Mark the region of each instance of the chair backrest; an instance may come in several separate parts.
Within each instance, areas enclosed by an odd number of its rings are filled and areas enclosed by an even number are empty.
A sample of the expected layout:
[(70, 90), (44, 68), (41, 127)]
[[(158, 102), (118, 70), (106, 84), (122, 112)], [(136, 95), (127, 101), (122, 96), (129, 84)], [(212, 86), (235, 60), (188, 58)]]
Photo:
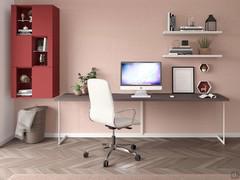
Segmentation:
[(105, 125), (114, 126), (114, 119), (115, 115), (114, 106), (111, 89), (107, 81), (106, 80), (98, 79), (89, 79), (87, 82), (89, 95), (90, 103), (90, 119), (97, 122), (105, 124)]

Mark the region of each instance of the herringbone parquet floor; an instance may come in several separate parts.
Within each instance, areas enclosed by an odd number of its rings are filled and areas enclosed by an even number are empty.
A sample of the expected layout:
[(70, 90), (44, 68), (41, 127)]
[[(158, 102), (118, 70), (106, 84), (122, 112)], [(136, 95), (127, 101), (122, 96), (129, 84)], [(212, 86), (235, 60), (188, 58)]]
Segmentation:
[[(0, 149), (0, 179), (6, 179), (13, 174), (37, 173), (44, 174), (103, 174), (107, 173), (114, 174), (173, 174), (182, 173), (187, 174), (191, 173), (218, 174), (229, 174), (232, 172), (240, 172), (240, 139), (235, 138), (231, 139), (227, 139), (227, 145), (223, 146), (215, 139), (200, 139), (182, 138), (176, 139), (150, 138), (120, 139), (118, 143), (135, 143), (138, 147), (138, 151), (142, 157), (142, 161), (135, 161), (132, 156), (121, 152), (114, 152), (110, 159), (110, 167), (103, 169), (103, 161), (107, 151), (103, 149), (101, 144), (111, 139), (98, 138), (94, 139), (83, 138), (85, 139), (67, 139), (63, 145), (59, 146), (56, 143), (56, 139), (47, 139), (42, 143), (30, 145), (22, 143), (15, 139), (4, 147)], [(90, 156), (87, 160), (83, 158), (82, 154), (85, 149), (90, 150)]]

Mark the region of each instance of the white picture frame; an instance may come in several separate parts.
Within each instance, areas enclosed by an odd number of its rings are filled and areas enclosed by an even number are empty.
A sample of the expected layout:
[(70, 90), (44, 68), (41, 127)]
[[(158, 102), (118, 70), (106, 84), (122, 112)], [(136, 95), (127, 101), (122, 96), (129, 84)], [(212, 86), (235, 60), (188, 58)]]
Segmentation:
[(195, 68), (191, 66), (176, 66), (172, 67), (172, 93), (195, 93)]

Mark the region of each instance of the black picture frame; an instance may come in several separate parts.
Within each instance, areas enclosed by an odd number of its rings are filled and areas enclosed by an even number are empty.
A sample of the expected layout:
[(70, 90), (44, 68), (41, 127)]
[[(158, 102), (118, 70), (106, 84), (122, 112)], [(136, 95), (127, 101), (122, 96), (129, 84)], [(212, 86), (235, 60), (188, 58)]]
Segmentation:
[(191, 94), (195, 93), (195, 67), (191, 66), (173, 66), (172, 69), (172, 93), (175, 94)]

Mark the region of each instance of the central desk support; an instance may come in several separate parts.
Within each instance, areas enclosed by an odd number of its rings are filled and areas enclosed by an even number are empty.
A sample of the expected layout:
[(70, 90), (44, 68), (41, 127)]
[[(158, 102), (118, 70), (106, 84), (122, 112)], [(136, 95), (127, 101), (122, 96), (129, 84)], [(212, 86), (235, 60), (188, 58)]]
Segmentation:
[[(175, 98), (170, 98), (169, 95), (171, 94), (152, 94), (152, 98), (132, 98), (131, 99), (130, 94), (113, 94), (113, 97), (114, 101), (139, 101), (140, 103), (140, 131), (141, 135), (144, 135), (145, 131), (145, 125), (144, 116), (145, 118), (144, 109), (145, 101), (157, 101), (178, 102), (221, 102), (222, 104), (222, 129), (221, 136), (217, 135), (217, 139), (223, 144), (225, 144), (225, 125), (226, 117), (225, 102), (230, 100), (229, 99), (219, 94), (215, 94), (217, 98), (213, 99), (202, 99), (198, 97), (200, 95), (196, 94), (175, 94)], [(65, 134), (64, 137), (61, 133), (61, 101), (89, 101), (89, 100), (88, 96), (77, 96), (73, 94), (70, 93), (66, 93), (56, 98), (56, 101), (58, 101), (58, 119), (57, 117), (58, 123), (57, 127), (58, 131), (58, 143), (59, 145), (63, 143), (66, 139), (67, 137)]]

